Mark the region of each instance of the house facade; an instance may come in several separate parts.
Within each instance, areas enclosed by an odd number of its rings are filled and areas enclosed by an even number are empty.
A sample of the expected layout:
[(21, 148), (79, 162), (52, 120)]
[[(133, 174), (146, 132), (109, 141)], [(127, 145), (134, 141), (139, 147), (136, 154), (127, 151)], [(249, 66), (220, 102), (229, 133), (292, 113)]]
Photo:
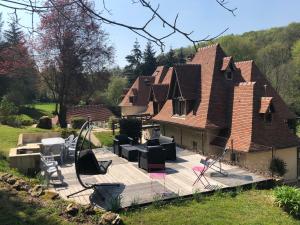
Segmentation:
[(264, 75), (260, 71), (254, 61), (235, 62), (232, 56), (227, 56), (220, 46), (216, 44), (199, 49), (190, 63), (184, 64), (179, 64), (170, 68), (159, 66), (152, 76), (139, 76), (126, 94), (120, 105), (122, 114), (124, 115), (143, 114), (147, 113), (153, 115), (152, 120), (160, 124), (162, 134), (174, 137), (177, 144), (205, 155), (216, 154), (222, 152), (224, 148), (230, 149), (225, 157), (247, 168), (259, 171), (269, 171), (270, 161), (275, 157), (282, 159), (287, 165), (287, 172), (284, 179), (291, 180), (297, 180), (299, 171), (298, 152), (299, 140), (292, 128), (295, 117)]

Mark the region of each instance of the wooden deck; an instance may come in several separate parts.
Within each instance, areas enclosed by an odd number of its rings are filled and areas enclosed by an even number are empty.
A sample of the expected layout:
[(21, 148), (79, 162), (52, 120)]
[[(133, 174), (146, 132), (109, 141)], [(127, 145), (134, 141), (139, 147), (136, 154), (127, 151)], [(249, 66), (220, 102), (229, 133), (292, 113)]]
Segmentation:
[[(177, 161), (168, 161), (166, 164), (166, 176), (164, 180), (152, 180), (147, 172), (138, 168), (137, 162), (129, 162), (125, 159), (119, 157), (106, 149), (95, 149), (96, 156), (100, 160), (112, 159), (113, 163), (106, 175), (101, 175), (85, 177), (83, 180), (89, 183), (119, 183), (120, 187), (102, 187), (98, 190), (105, 199), (104, 201), (96, 191), (88, 190), (68, 199), (83, 204), (87, 204), (91, 202), (105, 209), (109, 209), (113, 200), (121, 196), (122, 207), (126, 207), (132, 204), (139, 204), (153, 202), (159, 195), (163, 198), (171, 198), (177, 196), (181, 196), (190, 195), (198, 191), (204, 192), (208, 190), (199, 182), (193, 186), (196, 177), (192, 170), (193, 166), (198, 165), (202, 156), (191, 151), (178, 149), (177, 152)], [(228, 176), (223, 176), (211, 170), (208, 171), (207, 178), (212, 186), (219, 188), (232, 187), (267, 180), (267, 178), (249, 172), (238, 167), (222, 164), (222, 168), (228, 173)], [(82, 188), (78, 182), (75, 173), (75, 169), (73, 164), (67, 164), (60, 167), (64, 178), (64, 184), (58, 183), (54, 184), (54, 189), (59, 193), (62, 198), (66, 198), (68, 194), (81, 190)]]

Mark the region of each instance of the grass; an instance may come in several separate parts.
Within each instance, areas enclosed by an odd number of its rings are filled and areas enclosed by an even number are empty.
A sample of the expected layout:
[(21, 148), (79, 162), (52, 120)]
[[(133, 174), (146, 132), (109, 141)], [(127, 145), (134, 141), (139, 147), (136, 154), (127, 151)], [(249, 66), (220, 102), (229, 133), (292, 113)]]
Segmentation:
[(29, 127), (20, 128), (16, 128), (4, 125), (0, 125), (0, 153), (7, 156), (10, 148), (15, 147), (17, 144), (18, 138), (21, 133), (40, 132), (45, 132), (45, 130), (37, 128)]
[(53, 117), (53, 115), (52, 113), (55, 109), (55, 103), (34, 103), (36, 104), (32, 104), (25, 106), (27, 107), (22, 108), (21, 113), (28, 115), (31, 118), (35, 120), (37, 120), (41, 117), (47, 115), (45, 116)]
[(103, 131), (105, 132), (100, 132), (94, 133), (96, 137), (97, 137), (100, 142), (102, 146), (106, 146), (109, 147), (113, 146), (113, 142), (114, 136), (111, 131)]
[(216, 195), (208, 197), (204, 197), (202, 201), (198, 202), (195, 200), (186, 201), (179, 204), (171, 204), (157, 208), (158, 207), (151, 206), (145, 209), (139, 210), (132, 212), (126, 212), (121, 215), (125, 224), (136, 225), (162, 225), (201, 224), (226, 225), (235, 224), (257, 224), (269, 225), (273, 224), (292, 225), (300, 224), (300, 222), (295, 219), (284, 212), (278, 207), (274, 203), (272, 190), (264, 191), (253, 190), (249, 191), (243, 192), (232, 198), (229, 194), (225, 195)]

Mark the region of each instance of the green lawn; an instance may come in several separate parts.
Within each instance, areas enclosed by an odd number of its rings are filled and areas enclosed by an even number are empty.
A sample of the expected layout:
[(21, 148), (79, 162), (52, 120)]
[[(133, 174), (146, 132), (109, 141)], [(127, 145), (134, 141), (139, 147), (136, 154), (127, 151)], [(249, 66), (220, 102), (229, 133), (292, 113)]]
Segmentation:
[(53, 116), (52, 112), (55, 110), (55, 103), (34, 103), (36, 104), (31, 104), (26, 107), (22, 109), (22, 113), (27, 115), (33, 119), (37, 120), (41, 117), (46, 115), (50, 117), (54, 117)]
[(33, 104), (34, 108), (42, 112), (43, 112), (48, 115), (52, 115), (52, 113), (55, 109), (55, 103), (35, 103), (37, 104)]
[(16, 128), (4, 125), (0, 125), (0, 154), (8, 155), (9, 149), (16, 146), (17, 144), (19, 134), (23, 133), (38, 132), (45, 132), (45, 130), (31, 127), (20, 128)]
[(222, 196), (218, 196), (204, 197), (200, 202), (192, 201), (188, 201), (176, 204), (158, 207), (151, 206), (140, 211), (123, 213), (122, 217), (124, 220), (125, 224), (136, 225), (172, 225), (195, 224), (228, 225), (244, 224), (281, 225), (293, 225), (300, 224), (300, 221), (293, 218), (286, 213), (280, 208), (274, 205), (273, 201), (272, 190), (266, 191), (253, 190), (239, 193), (235, 198), (228, 195)]
[(106, 146), (109, 147), (113, 146), (113, 140), (114, 136), (111, 131), (106, 131), (104, 132), (100, 132), (94, 133), (96, 137), (97, 137), (100, 142), (102, 146)]

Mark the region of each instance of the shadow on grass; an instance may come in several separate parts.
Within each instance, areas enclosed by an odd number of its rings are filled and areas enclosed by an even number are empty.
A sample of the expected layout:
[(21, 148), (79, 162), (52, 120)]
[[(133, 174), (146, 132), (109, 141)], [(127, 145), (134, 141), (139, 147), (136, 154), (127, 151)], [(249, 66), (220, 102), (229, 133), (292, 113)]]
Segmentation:
[(40, 205), (28, 198), (24, 197), (24, 198), (18, 194), (11, 192), (1, 187), (0, 190), (0, 200), (1, 204), (0, 211), (0, 225), (12, 225), (10, 224), (18, 225), (24, 225), (28, 224), (32, 225), (37, 224), (50, 225), (62, 224), (62, 221), (58, 220), (53, 211), (52, 213), (50, 208), (44, 208)]
[(32, 107), (22, 107), (20, 111), (23, 114), (25, 114), (29, 116), (35, 120), (39, 120), (39, 118), (46, 115), (46, 113), (40, 110), (36, 109)]

